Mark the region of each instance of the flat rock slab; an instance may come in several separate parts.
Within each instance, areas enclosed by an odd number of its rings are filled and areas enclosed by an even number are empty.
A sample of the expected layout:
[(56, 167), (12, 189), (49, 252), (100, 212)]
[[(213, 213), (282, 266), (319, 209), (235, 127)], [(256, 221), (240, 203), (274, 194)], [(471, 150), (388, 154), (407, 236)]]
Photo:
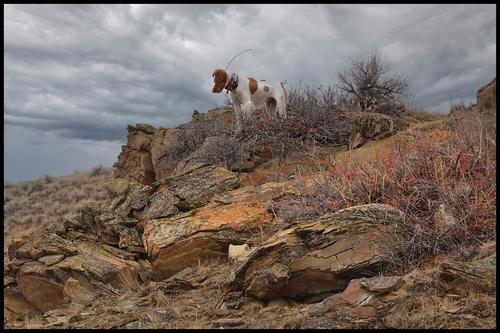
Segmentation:
[(372, 320), (376, 318), (379, 312), (387, 307), (392, 305), (394, 300), (407, 296), (407, 291), (403, 288), (404, 282), (400, 282), (393, 284), (392, 290), (385, 293), (375, 292), (368, 289), (363, 285), (371, 285), (369, 286), (379, 285), (381, 280), (390, 281), (403, 281), (402, 277), (393, 276), (388, 277), (381, 277), (352, 279), (344, 291), (333, 295), (316, 304), (312, 304), (302, 309), (301, 312), (314, 316), (322, 316), (326, 315), (332, 317), (341, 314), (355, 317), (365, 320)]
[(396, 235), (396, 226), (404, 220), (404, 214), (399, 210), (386, 204), (370, 204), (352, 207), (312, 220), (300, 223), (273, 236), (262, 246), (254, 250), (246, 260), (235, 272), (233, 282), (237, 288), (242, 288), (247, 296), (263, 300), (285, 297), (300, 299), (327, 292), (344, 289), (351, 279), (374, 275), (386, 264), (392, 252), (399, 244)]
[(293, 187), (288, 183), (272, 183), (257, 188), (251, 187), (241, 188), (214, 196), (208, 204), (191, 211), (177, 214), (171, 217), (147, 220), (144, 225), (143, 242), (152, 264), (153, 278), (157, 281), (165, 279), (199, 261), (215, 257), (227, 257), (229, 244), (238, 245), (248, 243), (249, 239), (255, 236), (261, 226), (272, 223), (274, 216), (268, 209), (274, 199), (294, 191)]
[(381, 277), (376, 277), (368, 279), (362, 279), (360, 282), (361, 285), (370, 291), (378, 293), (383, 294), (399, 289), (404, 283), (403, 277), (395, 276), (383, 276)]

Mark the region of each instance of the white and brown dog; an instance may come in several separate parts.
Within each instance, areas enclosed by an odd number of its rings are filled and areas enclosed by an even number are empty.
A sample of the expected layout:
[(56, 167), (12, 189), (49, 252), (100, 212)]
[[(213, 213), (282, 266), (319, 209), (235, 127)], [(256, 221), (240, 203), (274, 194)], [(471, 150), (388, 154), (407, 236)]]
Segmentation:
[(258, 81), (253, 78), (249, 78), (238, 75), (234, 73), (230, 75), (223, 69), (216, 69), (212, 75), (214, 85), (212, 91), (214, 93), (219, 93), (226, 89), (235, 111), (238, 124), (241, 119), (242, 115), (248, 116), (255, 110), (263, 108), (269, 114), (276, 114), (283, 118), (286, 118), (286, 105), (288, 97), (287, 91), (285, 87), (285, 82), (281, 81), (279, 85), (275, 84), (271, 84), (263, 80)]

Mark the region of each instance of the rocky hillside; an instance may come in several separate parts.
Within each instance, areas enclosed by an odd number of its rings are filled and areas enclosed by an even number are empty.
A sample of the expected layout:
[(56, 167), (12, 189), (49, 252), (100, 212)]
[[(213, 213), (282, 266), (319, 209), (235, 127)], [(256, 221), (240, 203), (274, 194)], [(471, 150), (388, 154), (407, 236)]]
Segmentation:
[[(302, 126), (300, 122), (281, 123), (277, 130), (265, 117), (258, 118), (266, 134), (256, 127), (251, 136), (224, 130), (232, 127), (233, 117), (231, 110), (219, 109), (194, 114), (192, 122), (172, 129), (140, 124), (128, 127), (128, 140), (115, 165), (117, 177), (106, 185), (106, 198), (82, 208), (77, 216), (62, 216), (44, 227), (15, 237), (8, 244), (4, 283), (4, 326), (14, 328), (420, 328), (491, 328), (496, 326), (496, 185), (496, 124), (472, 107), (444, 117), (408, 111), (396, 118), (380, 114), (350, 113), (340, 116), (346, 129), (325, 140), (326, 128)], [(251, 142), (245, 149), (234, 149), (237, 143)]]
[(4, 233), (5, 247), (9, 243), (13, 236), (22, 233), (27, 233), (45, 227), (59, 217), (66, 215), (72, 217), (78, 215), (80, 211), (88, 205), (106, 199), (105, 185), (113, 179), (113, 169), (97, 166), (88, 172), (75, 172), (69, 176), (53, 177), (48, 175), (38, 180), (19, 182), (4, 182)]

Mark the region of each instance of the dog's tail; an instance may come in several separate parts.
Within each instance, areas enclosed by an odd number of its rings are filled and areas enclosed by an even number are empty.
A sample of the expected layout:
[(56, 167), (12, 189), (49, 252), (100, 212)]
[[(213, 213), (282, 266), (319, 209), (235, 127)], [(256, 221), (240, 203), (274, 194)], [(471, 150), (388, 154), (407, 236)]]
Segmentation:
[(284, 95), (284, 103), (286, 104), (288, 101), (288, 93), (285, 86), (286, 84), (286, 80), (284, 81), (280, 81), (280, 84), (282, 88)]
[(285, 119), (287, 114), (286, 107), (286, 106), (288, 102), (288, 92), (285, 86), (286, 84), (286, 80), (284, 81), (280, 81), (281, 89), (282, 87), (283, 92), (281, 100), (281, 111), (284, 118), (285, 116)]

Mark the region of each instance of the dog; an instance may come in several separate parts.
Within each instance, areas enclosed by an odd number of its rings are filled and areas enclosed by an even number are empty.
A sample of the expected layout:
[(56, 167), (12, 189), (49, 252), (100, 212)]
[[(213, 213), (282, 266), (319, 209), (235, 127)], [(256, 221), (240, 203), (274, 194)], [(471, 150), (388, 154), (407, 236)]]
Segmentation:
[(276, 114), (283, 118), (287, 117), (286, 106), (288, 99), (288, 93), (285, 86), (286, 81), (280, 81), (279, 85), (269, 83), (264, 80), (257, 81), (254, 78), (241, 76), (234, 73), (230, 75), (223, 69), (217, 69), (212, 73), (213, 81), (212, 93), (220, 93), (225, 89), (228, 94), (235, 111), (237, 122), (239, 124), (242, 116), (249, 116), (253, 111), (263, 108), (269, 114)]

